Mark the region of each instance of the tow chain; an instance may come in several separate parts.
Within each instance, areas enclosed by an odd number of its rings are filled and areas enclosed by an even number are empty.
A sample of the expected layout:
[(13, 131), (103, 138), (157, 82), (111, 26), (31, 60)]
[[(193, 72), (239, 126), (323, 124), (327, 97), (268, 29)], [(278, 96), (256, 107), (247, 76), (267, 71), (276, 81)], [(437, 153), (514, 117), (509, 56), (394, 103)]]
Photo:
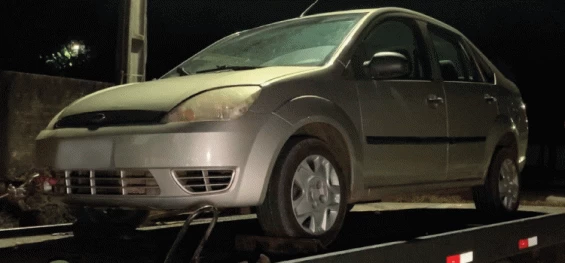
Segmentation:
[(219, 212), (217, 208), (211, 205), (204, 205), (192, 212), (189, 216), (184, 223), (167, 255), (164, 263), (171, 263), (176, 253), (177, 253), (178, 247), (185, 236), (187, 232), (188, 228), (193, 220), (198, 216), (203, 213), (213, 213), (213, 216), (206, 231), (194, 253), (191, 259), (191, 263), (200, 263), (200, 255), (217, 221), (219, 216)]

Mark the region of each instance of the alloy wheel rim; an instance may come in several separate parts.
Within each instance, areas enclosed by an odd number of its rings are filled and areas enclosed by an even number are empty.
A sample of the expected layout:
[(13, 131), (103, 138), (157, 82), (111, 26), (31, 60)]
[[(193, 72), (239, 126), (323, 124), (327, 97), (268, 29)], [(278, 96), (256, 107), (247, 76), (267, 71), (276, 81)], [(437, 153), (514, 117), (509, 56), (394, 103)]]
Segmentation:
[(301, 162), (296, 171), (293, 178), (291, 193), (293, 213), (298, 224), (307, 232), (311, 234), (318, 235), (325, 233), (334, 225), (340, 209), (341, 193), (337, 171), (330, 161), (321, 155), (312, 155), (307, 157)]
[(502, 164), (500, 169), (499, 178), (499, 195), (503, 206), (508, 210), (512, 210), (518, 201), (519, 191), (519, 180), (518, 171), (512, 159), (505, 159)]

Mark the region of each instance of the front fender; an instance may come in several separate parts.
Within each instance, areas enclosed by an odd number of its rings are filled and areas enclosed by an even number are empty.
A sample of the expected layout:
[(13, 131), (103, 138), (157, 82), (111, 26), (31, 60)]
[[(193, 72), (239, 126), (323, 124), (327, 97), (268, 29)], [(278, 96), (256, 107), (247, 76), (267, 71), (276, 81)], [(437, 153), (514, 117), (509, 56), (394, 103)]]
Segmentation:
[(349, 153), (351, 168), (349, 172), (350, 176), (350, 200), (355, 200), (359, 198), (364, 188), (361, 164), (363, 159), (361, 142), (361, 138), (358, 127), (345, 111), (336, 104), (329, 100), (318, 96), (302, 96), (293, 99), (287, 102), (275, 110), (275, 114), (288, 122), (293, 128), (293, 134), (301, 128), (308, 124), (315, 123), (322, 123), (330, 125), (338, 130), (346, 142)]

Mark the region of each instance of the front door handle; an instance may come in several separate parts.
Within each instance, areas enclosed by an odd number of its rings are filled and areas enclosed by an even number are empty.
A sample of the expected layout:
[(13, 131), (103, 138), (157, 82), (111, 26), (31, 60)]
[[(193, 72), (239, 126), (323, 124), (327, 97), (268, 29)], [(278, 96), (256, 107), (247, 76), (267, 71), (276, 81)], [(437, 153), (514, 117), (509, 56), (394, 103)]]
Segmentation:
[(430, 94), (427, 99), (428, 103), (429, 103), (435, 104), (444, 103), (444, 99), (441, 97), (436, 96), (438, 95)]
[(485, 101), (488, 103), (496, 102), (497, 100), (497, 99), (489, 94), (485, 94), (484, 97)]

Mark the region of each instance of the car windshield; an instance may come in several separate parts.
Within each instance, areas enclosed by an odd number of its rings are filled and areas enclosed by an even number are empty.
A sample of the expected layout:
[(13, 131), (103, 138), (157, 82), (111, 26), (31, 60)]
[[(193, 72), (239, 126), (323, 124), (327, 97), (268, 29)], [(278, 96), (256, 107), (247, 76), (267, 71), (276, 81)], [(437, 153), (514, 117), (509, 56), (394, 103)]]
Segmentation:
[(162, 78), (172, 77), (224, 69), (233, 70), (241, 70), (261, 67), (280, 66), (321, 66), (327, 62), (355, 25), (366, 13), (346, 14), (322, 16), (277, 23), (241, 32), (228, 37), (208, 47), (184, 62), (175, 69), (166, 74)]

